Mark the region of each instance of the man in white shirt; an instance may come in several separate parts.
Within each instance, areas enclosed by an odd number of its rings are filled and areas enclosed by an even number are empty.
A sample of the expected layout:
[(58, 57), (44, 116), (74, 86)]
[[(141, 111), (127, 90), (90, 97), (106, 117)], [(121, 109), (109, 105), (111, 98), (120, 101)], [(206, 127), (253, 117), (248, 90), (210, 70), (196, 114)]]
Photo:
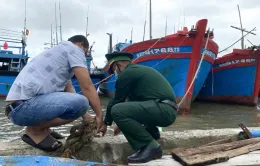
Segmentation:
[[(89, 104), (96, 113), (97, 127), (98, 133), (103, 124), (102, 108), (100, 100), (89, 75), (86, 64), (86, 57), (89, 46), (87, 38), (81, 35), (76, 35), (56, 46), (41, 53), (25, 66), (14, 81), (6, 99), (7, 104), (6, 109), (6, 114), (15, 125), (26, 126), (26, 133), (22, 137), (23, 141), (37, 148), (47, 151), (54, 151), (61, 147), (62, 143), (56, 140), (57, 133), (53, 133), (49, 128), (67, 124), (81, 117), (86, 121), (90, 115), (86, 112), (89, 106)], [(83, 95), (75, 93), (71, 80), (74, 74), (75, 74), (81, 88)]]

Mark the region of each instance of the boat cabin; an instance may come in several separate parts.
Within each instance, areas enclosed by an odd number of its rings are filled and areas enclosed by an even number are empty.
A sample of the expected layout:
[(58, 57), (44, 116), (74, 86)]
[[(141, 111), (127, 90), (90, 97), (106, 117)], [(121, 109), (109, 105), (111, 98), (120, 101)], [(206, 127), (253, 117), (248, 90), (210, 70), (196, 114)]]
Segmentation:
[[(27, 51), (25, 51), (25, 47), (26, 45), (24, 39), (21, 41), (18, 40), (14, 41), (7, 41), (2, 39), (7, 39), (5, 38), (0, 36), (0, 75), (18, 75), (18, 74), (23, 68), (27, 63), (29, 57)], [(22, 44), (22, 46), (9, 46), (9, 43), (15, 44)]]

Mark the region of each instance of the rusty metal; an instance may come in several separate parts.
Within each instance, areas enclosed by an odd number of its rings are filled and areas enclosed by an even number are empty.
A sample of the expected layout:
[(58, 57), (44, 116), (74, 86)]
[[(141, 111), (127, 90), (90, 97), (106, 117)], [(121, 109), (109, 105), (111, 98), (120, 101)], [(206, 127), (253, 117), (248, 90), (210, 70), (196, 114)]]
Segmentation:
[(242, 123), (237, 125), (241, 128), (248, 138), (249, 139), (253, 137), (251, 133), (244, 124), (242, 124)]

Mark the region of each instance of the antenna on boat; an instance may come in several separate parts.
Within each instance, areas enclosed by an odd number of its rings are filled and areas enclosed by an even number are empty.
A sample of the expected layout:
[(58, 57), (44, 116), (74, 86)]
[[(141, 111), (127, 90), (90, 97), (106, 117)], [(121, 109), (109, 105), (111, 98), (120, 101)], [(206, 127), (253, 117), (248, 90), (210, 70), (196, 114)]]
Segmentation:
[(152, 0), (150, 0), (150, 41), (152, 38)]
[[(240, 5), (237, 5), (238, 9), (239, 17), (240, 21), (240, 25), (241, 29), (243, 29), (241, 17), (239, 6)], [(241, 48), (244, 49), (244, 43), (243, 30), (240, 32), (242, 33), (241, 44)]]
[(89, 4), (88, 6), (87, 14), (87, 18), (86, 31), (86, 37), (89, 36), (88, 29), (88, 18), (89, 8)]
[(26, 12), (26, 0), (25, 1), (25, 13), (24, 26), (24, 34), (26, 30), (26, 20), (27, 22), (26, 17), (27, 13)]
[(53, 46), (53, 38), (52, 33), (53, 35), (52, 28), (52, 23), (51, 25), (51, 49)]
[(147, 0), (146, 7), (145, 18), (144, 27), (143, 38), (143, 42), (145, 38), (146, 26), (147, 12), (147, 5), (148, 1)]
[(56, 1), (55, 3), (55, 18), (56, 32), (56, 43), (58, 46), (58, 32), (57, 28), (58, 28), (57, 22), (57, 18), (56, 7)]
[(62, 41), (62, 31), (61, 18), (61, 14), (60, 1), (59, 2), (59, 7), (60, 21), (60, 41)]
[(133, 29), (132, 27), (131, 34), (130, 42), (132, 42), (133, 30)]
[(109, 48), (108, 53), (112, 53), (112, 33), (107, 33), (108, 36), (109, 34)]
[(166, 19), (165, 32), (165, 37), (167, 34), (167, 17), (166, 15)]
[(22, 46), (23, 46), (22, 50), (22, 54), (26, 55), (25, 54), (25, 48), (27, 44), (26, 43), (26, 39), (27, 41), (26, 37), (27, 33), (27, 30), (26, 25), (27, 27), (26, 22), (27, 22), (27, 18), (26, 14), (27, 16), (26, 10), (27, 12), (27, 7), (26, 9), (27, 4), (26, 0), (25, 1), (25, 12), (24, 27), (24, 31), (22, 33)]
[(239, 16), (240, 22), (240, 28), (234, 26), (230, 26), (233, 28), (241, 31), (242, 35), (241, 40), (241, 48), (244, 49), (244, 37), (243, 33), (246, 32), (253, 35), (257, 35), (255, 33), (247, 31), (247, 30), (243, 28), (242, 23), (241, 15), (240, 12), (239, 5), (237, 5), (238, 9)]

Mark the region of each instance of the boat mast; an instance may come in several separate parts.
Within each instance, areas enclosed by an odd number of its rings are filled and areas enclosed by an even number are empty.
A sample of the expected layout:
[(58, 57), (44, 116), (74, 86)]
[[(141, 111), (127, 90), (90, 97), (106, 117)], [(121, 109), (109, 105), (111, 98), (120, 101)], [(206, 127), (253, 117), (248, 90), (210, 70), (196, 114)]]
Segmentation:
[(148, 2), (147, 0), (146, 7), (145, 18), (144, 27), (143, 38), (143, 42), (145, 38), (146, 26), (147, 12), (147, 7), (148, 3), (147, 5)]
[(56, 7), (56, 1), (55, 4), (55, 18), (56, 32), (56, 45), (58, 45), (58, 32), (57, 27), (58, 29), (57, 20)]
[(151, 3), (152, 0), (150, 0), (150, 41), (152, 38), (152, 3), (151, 5), (152, 1)]
[(242, 35), (241, 42), (241, 48), (244, 49), (244, 36), (243, 38), (244, 34), (243, 36), (243, 30), (241, 29), (243, 29), (241, 17), (239, 6), (240, 5), (237, 5), (238, 9), (239, 16), (240, 22), (240, 26)]
[(133, 30), (133, 29), (132, 27), (131, 34), (131, 38), (130, 42), (132, 42)]
[(52, 23), (51, 25), (51, 49), (53, 46), (53, 38), (52, 33), (53, 35), (52, 28)]
[(247, 30), (243, 28), (242, 23), (241, 15), (240, 12), (239, 5), (237, 5), (239, 17), (240, 23), (240, 28), (230, 25), (232, 26), (230, 27), (241, 31), (242, 35), (241, 42), (241, 48), (244, 49), (244, 32), (246, 32), (253, 35), (257, 35), (255, 33), (247, 31)]
[(86, 37), (89, 36), (88, 31), (88, 15), (89, 11), (89, 7), (88, 5), (87, 18), (86, 31)]
[(165, 37), (167, 34), (167, 18), (166, 16), (166, 20), (165, 31)]
[(26, 0), (25, 1), (25, 13), (24, 26), (24, 30), (22, 34), (22, 54), (25, 55), (25, 48), (27, 44), (26, 43), (26, 39), (27, 41), (26, 36), (26, 30), (27, 32), (26, 25), (27, 27), (26, 22), (27, 22), (26, 15), (27, 15), (26, 10), (27, 10), (26, 7), (27, 6), (26, 3), (27, 5)]
[(60, 21), (60, 41), (62, 41), (62, 31), (61, 18), (61, 14), (60, 1), (59, 2), (59, 7)]
[(107, 34), (109, 37), (109, 42), (108, 53), (112, 53), (112, 33), (107, 33)]
[(26, 0), (25, 1), (25, 13), (24, 26), (24, 33), (26, 33)]

